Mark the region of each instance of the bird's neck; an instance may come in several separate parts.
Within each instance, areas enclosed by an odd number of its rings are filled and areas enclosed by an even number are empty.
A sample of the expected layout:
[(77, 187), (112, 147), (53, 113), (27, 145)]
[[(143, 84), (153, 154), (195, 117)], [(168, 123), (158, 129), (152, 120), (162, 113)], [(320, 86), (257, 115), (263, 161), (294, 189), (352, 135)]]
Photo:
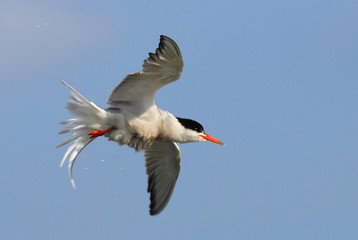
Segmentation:
[(166, 111), (162, 110), (161, 109), (162, 123), (162, 127), (160, 130), (159, 138), (168, 139), (174, 142), (186, 143), (187, 142), (194, 142), (198, 140), (194, 139), (193, 132), (183, 127), (183, 126), (174, 115)]

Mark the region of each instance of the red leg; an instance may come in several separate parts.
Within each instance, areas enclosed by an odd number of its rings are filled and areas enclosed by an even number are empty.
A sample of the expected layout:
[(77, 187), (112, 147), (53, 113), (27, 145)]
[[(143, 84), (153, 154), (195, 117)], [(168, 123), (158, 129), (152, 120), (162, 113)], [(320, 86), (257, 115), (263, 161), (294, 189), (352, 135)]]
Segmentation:
[(95, 138), (103, 135), (108, 132), (113, 130), (115, 128), (110, 127), (112, 128), (107, 129), (103, 131), (99, 130), (95, 130), (88, 134), (91, 135), (91, 138)]

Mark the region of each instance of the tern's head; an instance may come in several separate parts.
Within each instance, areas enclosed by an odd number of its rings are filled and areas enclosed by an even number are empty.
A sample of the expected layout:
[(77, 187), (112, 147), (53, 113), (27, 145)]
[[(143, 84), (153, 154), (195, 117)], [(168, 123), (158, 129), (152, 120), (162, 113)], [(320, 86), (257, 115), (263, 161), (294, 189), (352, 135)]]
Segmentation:
[(181, 125), (183, 126), (184, 130), (183, 134), (184, 142), (189, 142), (204, 141), (208, 140), (215, 143), (223, 145), (223, 143), (215, 138), (205, 133), (203, 126), (199, 123), (193, 120), (176, 117)]

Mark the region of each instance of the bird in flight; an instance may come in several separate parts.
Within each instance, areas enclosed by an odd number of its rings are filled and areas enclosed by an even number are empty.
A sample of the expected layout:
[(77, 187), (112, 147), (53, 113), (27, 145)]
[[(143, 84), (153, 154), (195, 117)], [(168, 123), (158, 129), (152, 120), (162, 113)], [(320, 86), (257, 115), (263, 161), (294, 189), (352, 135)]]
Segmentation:
[(76, 188), (72, 174), (73, 165), (79, 153), (91, 142), (98, 137), (103, 136), (122, 145), (127, 145), (138, 151), (144, 150), (145, 164), (148, 177), (148, 191), (150, 195), (150, 215), (157, 215), (166, 207), (173, 192), (180, 170), (180, 149), (176, 143), (182, 143), (208, 141), (223, 145), (220, 141), (206, 133), (202, 125), (194, 120), (178, 117), (158, 107), (155, 100), (155, 93), (164, 86), (179, 79), (182, 73), (184, 63), (178, 45), (170, 38), (161, 34), (159, 46), (154, 53), (149, 53), (149, 57), (144, 60), (141, 71), (127, 75), (122, 81), (112, 92), (107, 101), (109, 107), (104, 109), (89, 101), (64, 81), (60, 80), (71, 92), (70, 100), (65, 107), (75, 117), (62, 122), (64, 128), (58, 133), (74, 133), (57, 147), (73, 142), (68, 148), (61, 162), (61, 168), (68, 159), (68, 169), (72, 185)]

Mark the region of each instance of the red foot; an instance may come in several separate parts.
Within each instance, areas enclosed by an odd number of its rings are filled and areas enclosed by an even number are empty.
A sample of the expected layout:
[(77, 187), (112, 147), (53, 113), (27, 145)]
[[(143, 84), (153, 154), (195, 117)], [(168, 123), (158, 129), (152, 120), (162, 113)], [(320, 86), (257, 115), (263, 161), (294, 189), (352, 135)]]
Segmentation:
[(112, 127), (108, 129), (103, 131), (99, 130), (95, 130), (88, 134), (91, 135), (91, 138), (95, 138), (103, 135), (108, 132), (113, 130), (114, 128), (112, 128)]

